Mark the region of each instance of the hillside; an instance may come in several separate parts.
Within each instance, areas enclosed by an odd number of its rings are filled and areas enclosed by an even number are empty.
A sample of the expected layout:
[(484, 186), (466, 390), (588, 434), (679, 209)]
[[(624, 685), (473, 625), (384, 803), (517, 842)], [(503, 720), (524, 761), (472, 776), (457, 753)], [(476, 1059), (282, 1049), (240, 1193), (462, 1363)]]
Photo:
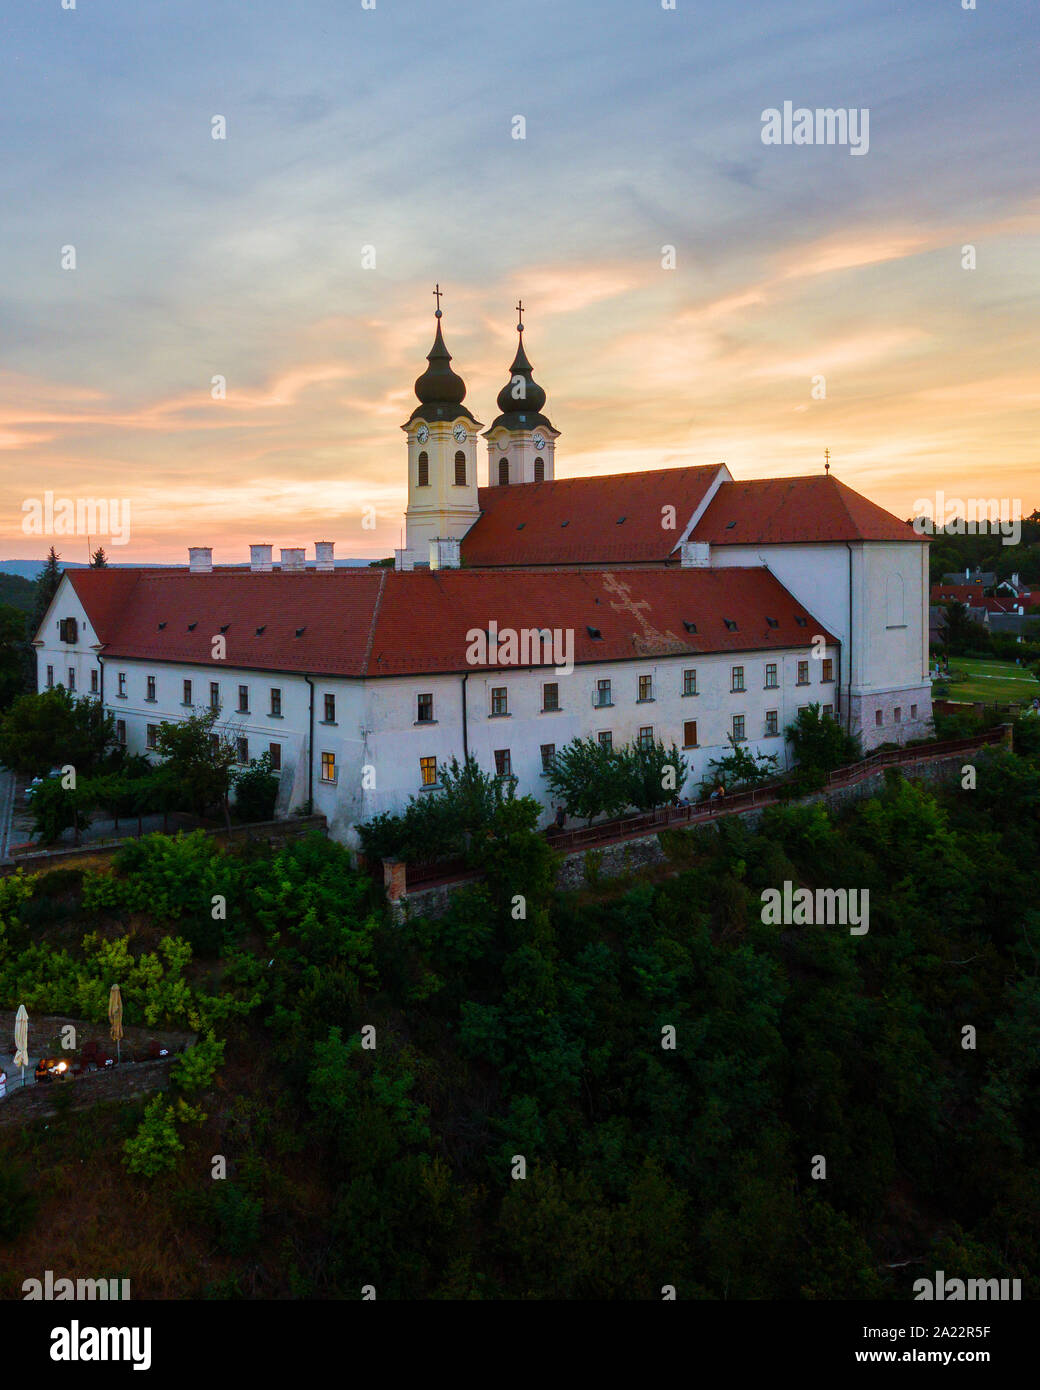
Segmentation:
[(15, 574), (0, 573), (0, 605), (6, 604), (16, 608), (20, 611), (29, 613), (33, 610), (34, 585), (27, 579)]

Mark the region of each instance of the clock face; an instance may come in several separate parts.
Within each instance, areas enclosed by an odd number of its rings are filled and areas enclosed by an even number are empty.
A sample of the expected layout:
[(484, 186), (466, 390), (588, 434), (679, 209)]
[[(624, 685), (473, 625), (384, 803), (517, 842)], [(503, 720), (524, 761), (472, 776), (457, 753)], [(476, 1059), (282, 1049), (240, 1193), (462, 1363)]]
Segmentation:
[(460, 443), (464, 442), (467, 437), (467, 432), (464, 426), (460, 423), (455, 425), (453, 429), (453, 435), (456, 441)]
[(416, 433), (416, 438), (420, 444), (425, 444), (429, 437), (429, 429), (425, 424), (421, 424)]
[(533, 438), (533, 443), (536, 450), (540, 451), (544, 449), (546, 442), (545, 438), (540, 434), (536, 434)]

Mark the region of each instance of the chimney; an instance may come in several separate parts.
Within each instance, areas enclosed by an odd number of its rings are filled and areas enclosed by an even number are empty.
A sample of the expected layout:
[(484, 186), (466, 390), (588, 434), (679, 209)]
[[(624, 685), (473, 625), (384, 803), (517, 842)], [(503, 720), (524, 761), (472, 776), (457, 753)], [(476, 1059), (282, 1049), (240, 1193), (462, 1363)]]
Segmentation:
[(682, 568), (710, 568), (710, 545), (705, 542), (683, 541), (681, 545), (680, 562)]
[(334, 542), (318, 541), (315, 544), (315, 569), (319, 571), (331, 571), (335, 569), (334, 558)]
[(430, 569), (435, 570), (445, 568), (460, 568), (460, 539), (435, 538), (430, 540)]
[(269, 544), (250, 545), (250, 571), (255, 572), (270, 572), (273, 565), (273, 547)]
[(965, 579), (970, 581), (971, 575), (970, 567), (966, 567), (965, 572)]
[(212, 560), (212, 547), (194, 547), (189, 549), (189, 571), (193, 573), (205, 573), (212, 572), (213, 567)]
[(414, 568), (414, 560), (410, 551), (406, 549), (395, 549), (395, 570), (399, 572), (411, 572)]
[(306, 568), (304, 547), (297, 548), (282, 548), (280, 552), (281, 558), (281, 572), (303, 572)]

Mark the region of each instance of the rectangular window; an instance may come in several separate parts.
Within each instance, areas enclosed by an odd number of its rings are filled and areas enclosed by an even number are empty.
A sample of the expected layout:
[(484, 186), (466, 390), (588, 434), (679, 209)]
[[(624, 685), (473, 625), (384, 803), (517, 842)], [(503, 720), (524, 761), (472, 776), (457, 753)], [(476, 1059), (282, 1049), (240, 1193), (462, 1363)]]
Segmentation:
[(209, 699), (210, 709), (220, 710), (220, 688), (218, 682), (211, 682), (209, 687), (210, 693)]
[(607, 750), (612, 750), (612, 731), (600, 731), (598, 734), (598, 740), (601, 747)]
[(455, 456), (455, 486), (466, 486), (466, 460), (463, 451), (458, 451)]
[(236, 753), (238, 764), (247, 765), (249, 761), (248, 744), (248, 740), (243, 737), (236, 738)]
[(834, 708), (832, 704), (825, 704), (822, 708), (822, 716), (826, 718), (833, 718)]
[(809, 684), (809, 661), (799, 661), (797, 667), (797, 685)]
[(833, 681), (833, 660), (829, 658), (824, 658), (822, 662), (821, 682), (828, 683)]
[(611, 683), (610, 679), (601, 679), (597, 681), (596, 702), (597, 706), (602, 707), (610, 706), (612, 702), (611, 691)]
[(192, 682), (189, 678), (183, 681), (183, 696), (182, 703), (188, 706), (192, 705)]
[(433, 693), (420, 693), (417, 698), (417, 722), (434, 722)]
[(901, 723), (901, 716), (902, 712), (901, 707), (894, 707), (894, 722), (897, 724)]
[(119, 697), (126, 698), (126, 683), (127, 677), (125, 672), (119, 672), (117, 675), (117, 693)]
[(97, 669), (93, 669), (90, 673), (91, 681), (91, 693), (95, 694), (99, 693), (99, 677)]
[(910, 715), (912, 721), (917, 719), (917, 704), (912, 704), (910, 708)]
[(500, 687), (491, 689), (491, 712), (492, 716), (502, 716), (508, 714), (508, 703), (507, 688), (503, 687)]
[(146, 700), (149, 702), (156, 702), (156, 677), (151, 675), (146, 678)]
[(210, 747), (212, 755), (215, 757), (220, 753), (220, 736), (214, 733), (210, 735)]
[(158, 726), (153, 724), (146, 725), (146, 747), (153, 750), (157, 747), (157, 742)]
[(731, 692), (743, 692), (745, 688), (744, 675), (744, 667), (741, 665), (731, 667)]
[(75, 617), (59, 620), (59, 639), (64, 642), (72, 644), (76, 643), (78, 639), (78, 621)]
[(249, 713), (249, 689), (247, 685), (238, 685), (238, 713)]
[(282, 693), (280, 688), (271, 687), (270, 692), (270, 716), (277, 718), (282, 717)]
[(496, 769), (496, 774), (501, 777), (511, 775), (512, 770), (511, 765), (511, 751), (507, 749), (503, 750), (496, 750), (494, 754)]
[(328, 783), (335, 782), (336, 778), (336, 772), (335, 755), (331, 752), (321, 752), (321, 780)]
[(683, 673), (683, 690), (682, 692), (684, 696), (693, 696), (697, 694), (696, 669), (686, 669)]
[(421, 785), (425, 787), (435, 785), (437, 781), (437, 765), (436, 758), (432, 756), (420, 758)]
[(778, 711), (773, 710), (766, 712), (765, 721), (765, 730), (766, 736), (774, 736), (778, 734)]
[(126, 732), (126, 721), (121, 719), (115, 721), (116, 741), (118, 745), (125, 746), (127, 741)]
[(559, 687), (558, 683), (548, 683), (543, 686), (543, 712), (554, 712), (559, 711), (560, 707), (559, 700)]
[(745, 716), (741, 715), (734, 715), (732, 721), (732, 736), (735, 741), (739, 742), (745, 740)]
[(547, 772), (551, 769), (555, 755), (556, 748), (555, 744), (541, 744), (541, 760), (543, 772)]
[(335, 695), (331, 694), (325, 694), (323, 699), (324, 719), (324, 723), (335, 723), (336, 719), (336, 710)]
[(269, 744), (269, 752), (271, 769), (276, 772), (281, 770), (281, 744), (273, 742)]
[(47, 666), (46, 688), (51, 689), (54, 685), (54, 669), (52, 664)]
[(638, 683), (638, 702), (644, 702), (652, 700), (652, 676), (648, 675), (639, 676)]
[(637, 742), (640, 749), (648, 750), (653, 748), (654, 744), (653, 726), (642, 726), (639, 730), (638, 738)]
[(881, 709), (875, 709), (875, 721), (876, 727), (881, 727), (883, 723), (883, 715)]
[(684, 730), (684, 747), (691, 748), (698, 746), (697, 729), (697, 721), (685, 721), (683, 726)]
[(767, 663), (765, 669), (765, 688), (770, 689), (778, 688), (778, 667), (777, 663)]
[(68, 682), (67, 687), (70, 693), (74, 693), (76, 689), (76, 674), (74, 668), (68, 668)]

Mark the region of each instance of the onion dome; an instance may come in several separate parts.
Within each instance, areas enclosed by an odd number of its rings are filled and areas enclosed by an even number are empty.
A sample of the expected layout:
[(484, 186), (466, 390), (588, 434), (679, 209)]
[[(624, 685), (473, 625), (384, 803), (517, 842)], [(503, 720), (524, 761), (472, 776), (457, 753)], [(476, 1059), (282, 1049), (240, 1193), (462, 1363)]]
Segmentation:
[(546, 416), (541, 413), (546, 401), (546, 394), (543, 388), (534, 381), (532, 374), (532, 366), (528, 359), (523, 346), (523, 323), (518, 325), (519, 343), (510, 371), (510, 380), (498, 394), (497, 403), (500, 413), (492, 423), (490, 429), (502, 426), (510, 430), (532, 429), (538, 426), (553, 428)]
[(466, 382), (450, 367), (451, 357), (443, 340), (440, 323), (441, 313), (438, 309), (436, 333), (433, 345), (427, 356), (429, 367), (416, 379), (414, 388), (420, 403), (409, 418), (409, 423), (415, 419), (434, 420), (453, 420), (461, 416), (476, 422), (470, 411), (461, 404), (466, 394)]

